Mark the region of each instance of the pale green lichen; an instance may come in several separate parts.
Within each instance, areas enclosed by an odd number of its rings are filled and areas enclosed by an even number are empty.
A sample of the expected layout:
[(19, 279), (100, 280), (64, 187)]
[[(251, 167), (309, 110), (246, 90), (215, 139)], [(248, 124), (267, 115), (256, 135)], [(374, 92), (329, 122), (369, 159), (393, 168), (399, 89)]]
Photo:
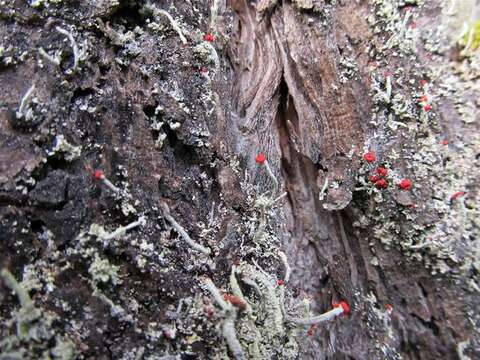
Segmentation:
[[(478, 117), (478, 104), (469, 99), (478, 99), (480, 93), (477, 79), (480, 72), (478, 56), (474, 55), (460, 63), (456, 61), (442, 62), (424, 69), (419, 67), (407, 70), (398, 67), (393, 74), (391, 83), (383, 72), (391, 69), (375, 70), (372, 76), (372, 93), (374, 104), (371, 126), (386, 129), (367, 141), (367, 148), (378, 146), (383, 147), (382, 162), (390, 166), (387, 189), (377, 189), (367, 180), (374, 168), (365, 164), (359, 169), (359, 185), (355, 190), (365, 192), (376, 205), (361, 215), (355, 225), (363, 228), (370, 227), (371, 238), (378, 240), (388, 248), (397, 246), (410, 259), (420, 261), (434, 273), (458, 273), (459, 269), (471, 269), (472, 257), (463, 255), (477, 243), (468, 239), (477, 239), (479, 228), (474, 219), (478, 217), (475, 173), (471, 171), (471, 164), (476, 162), (475, 154), (479, 152), (475, 132), (469, 132), (460, 146), (446, 146), (442, 144), (442, 136), (437, 122), (443, 120), (437, 116), (436, 105), (441, 98), (455, 103), (459, 117), (467, 125), (475, 122)], [(402, 19), (399, 1), (375, 0), (375, 15), (369, 20), (379, 37), (386, 31), (391, 33), (387, 47), (380, 49), (380, 53), (395, 49), (400, 56), (410, 56), (413, 42), (408, 40), (410, 30), (404, 31), (410, 19), (414, 19), (417, 10), (409, 10)], [(448, 33), (452, 31), (450, 25), (445, 26), (451, 16), (447, 14), (438, 18), (438, 25), (431, 30), (427, 29), (421, 30), (424, 50), (447, 56), (450, 49)], [(409, 192), (399, 191), (396, 186), (402, 177), (412, 178), (416, 186)], [(393, 143), (401, 135), (410, 141), (398, 144), (398, 149), (385, 147), (385, 143)], [(456, 191), (467, 191), (469, 195), (452, 202), (451, 197)], [(417, 80), (413, 76), (432, 79), (417, 88)], [(399, 226), (399, 216), (409, 223), (408, 228)], [(426, 104), (433, 104), (433, 110), (429, 112), (424, 110)], [(457, 2), (459, 6), (472, 5), (471, 1)], [(428, 195), (419, 189), (433, 189)], [(471, 11), (463, 11), (463, 16), (470, 16)], [(419, 217), (419, 212), (430, 215), (427, 217)], [(419, 103), (418, 98), (427, 98)], [(376, 248), (371, 241), (372, 251)]]
[(4, 334), (3, 338), (0, 342), (0, 359), (56, 359), (69, 360), (75, 358), (75, 349), (73, 343), (64, 336), (57, 333), (53, 328), (53, 323), (57, 317), (37, 308), (27, 292), (7, 269), (3, 269), (0, 274), (7, 286), (15, 293), (19, 300), (20, 304), (20, 309), (13, 313), (13, 317), (7, 324), (8, 329), (15, 326), (16, 330), (15, 334)]
[(199, 60), (202, 65), (208, 65), (212, 64), (216, 73), (220, 67), (220, 61), (217, 53), (215, 49), (209, 42), (203, 41), (195, 46), (193, 49), (193, 52)]
[(244, 359), (244, 353), (241, 345), (238, 339), (235, 328), (235, 321), (237, 317), (237, 311), (235, 307), (224, 300), (220, 293), (218, 289), (209, 278), (204, 281), (206, 289), (211, 293), (217, 304), (221, 307), (225, 314), (221, 325), (223, 337), (224, 337), (230, 351), (235, 359)]
[[(373, 28), (373, 32), (376, 34), (387, 34), (388, 38), (381, 50), (386, 51), (384, 50), (396, 49), (400, 50), (400, 56), (403, 56), (411, 54), (415, 52), (415, 44), (416, 30), (408, 26), (410, 21), (414, 20), (415, 15), (410, 11), (405, 12), (403, 18), (399, 10), (399, 5), (396, 1), (377, 0), (373, 0), (374, 10), (375, 11), (374, 16), (370, 16), (368, 19)], [(424, 2), (419, 1), (418, 5)]]
[[(185, 44), (188, 42), (184, 34), (184, 32), (178, 22), (166, 11), (162, 9), (157, 8), (154, 4), (148, 3), (144, 6), (144, 11), (150, 12), (153, 13), (154, 17), (160, 17), (160, 15), (167, 18), (171, 26), (179, 36), (182, 43)], [(151, 28), (155, 28), (156, 23), (149, 24), (150, 29)]]
[(51, 4), (56, 5), (62, 4), (63, 0), (33, 0), (30, 2), (30, 6), (34, 8), (38, 8), (47, 6)]
[(123, 283), (119, 275), (119, 267), (112, 264), (106, 259), (103, 259), (96, 253), (94, 259), (90, 265), (88, 271), (92, 277), (92, 279), (95, 284), (104, 283), (112, 283), (113, 285), (117, 285)]
[(170, 211), (168, 207), (164, 202), (161, 205), (163, 212), (164, 217), (172, 226), (182, 238), (187, 245), (194, 250), (206, 255), (210, 255), (211, 251), (210, 249), (196, 242), (192, 239), (181, 225), (177, 223), (177, 221), (170, 215)]
[(71, 162), (79, 158), (81, 154), (82, 146), (75, 146), (71, 144), (65, 139), (64, 135), (57, 135), (54, 142), (54, 145), (50, 151), (48, 151), (48, 156), (54, 156), (58, 154), (59, 156), (63, 157), (66, 161)]
[(125, 235), (128, 231), (138, 227), (144, 226), (146, 223), (145, 217), (141, 216), (135, 221), (125, 226), (121, 226), (112, 232), (107, 232), (104, 227), (100, 225), (95, 223), (91, 224), (90, 228), (88, 233), (99, 238), (100, 240), (105, 241), (114, 240), (120, 238)]

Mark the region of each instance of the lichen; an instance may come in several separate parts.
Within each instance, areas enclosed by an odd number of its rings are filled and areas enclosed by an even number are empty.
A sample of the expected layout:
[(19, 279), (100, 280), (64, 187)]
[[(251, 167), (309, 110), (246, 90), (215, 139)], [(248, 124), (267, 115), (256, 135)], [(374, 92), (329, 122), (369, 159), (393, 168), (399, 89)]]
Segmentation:
[(58, 155), (67, 161), (71, 162), (77, 159), (81, 156), (81, 152), (82, 148), (81, 145), (77, 146), (72, 145), (66, 140), (64, 135), (57, 135), (54, 142), (54, 145), (51, 150), (48, 151), (48, 156), (54, 156)]
[(96, 253), (92, 262), (89, 267), (88, 272), (92, 276), (92, 280), (95, 284), (108, 283), (112, 283), (113, 285), (117, 285), (123, 283), (119, 275), (119, 267), (112, 264), (107, 259), (103, 259)]
[(37, 308), (27, 292), (17, 281), (7, 269), (3, 269), (0, 274), (6, 284), (16, 295), (20, 302), (20, 308), (12, 314), (12, 318), (7, 324), (10, 330), (15, 327), (16, 331), (5, 334), (0, 342), (0, 358), (5, 359), (58, 359), (67, 360), (75, 358), (75, 348), (73, 342), (56, 330), (53, 322), (59, 318), (50, 313)]
[(62, 0), (33, 0), (30, 2), (30, 6), (34, 8), (39, 8), (47, 6), (47, 8), (50, 4), (54, 5), (58, 5), (62, 3), (64, 1)]
[[(442, 98), (449, 102), (453, 101), (458, 111), (458, 117), (468, 124), (473, 123), (478, 116), (476, 105), (465, 99), (478, 97), (480, 93), (474, 79), (479, 73), (476, 64), (479, 56), (473, 56), (459, 63), (453, 60), (441, 65), (431, 65), (428, 73), (419, 65), (409, 69), (397, 68), (393, 74), (386, 75), (381, 69), (374, 69), (372, 76), (373, 81), (372, 94), (375, 105), (371, 125), (384, 129), (381, 135), (368, 140), (368, 147), (381, 146), (384, 153), (380, 162), (390, 169), (387, 178), (387, 188), (379, 189), (369, 182), (368, 177), (375, 167), (364, 164), (359, 171), (359, 183), (356, 190), (365, 193), (375, 205), (355, 222), (355, 226), (372, 228), (371, 236), (388, 248), (397, 247), (411, 260), (420, 261), (435, 274), (442, 273), (457, 274), (471, 268), (472, 256), (467, 254), (469, 249), (477, 247), (476, 242), (469, 239), (478, 238), (479, 228), (475, 221), (478, 216), (476, 182), (471, 166), (479, 149), (479, 137), (472, 133), (465, 137), (462, 146), (450, 146), (448, 141), (443, 140), (438, 123), (444, 119), (436, 111), (436, 103)], [(401, 30), (406, 26), (406, 14), (402, 21), (396, 2), (380, 0), (375, 2), (375, 18), (369, 19), (374, 29), (392, 31), (388, 47), (380, 50), (388, 51), (400, 43), (404, 44), (403, 38), (408, 38), (408, 31)], [(449, 14), (445, 12), (439, 19), (440, 24), (433, 32), (423, 31), (424, 48), (427, 52), (448, 53), (448, 28)], [(412, 191), (403, 191), (394, 187), (407, 174), (418, 186), (414, 185)], [(469, 196), (452, 201), (452, 193), (468, 190)], [(409, 141), (396, 148), (394, 139), (400, 134)], [(412, 52), (410, 47), (398, 46), (399, 55), (407, 56)], [(399, 218), (408, 223), (408, 230), (400, 225)], [(387, 81), (391, 75), (394, 80), (389, 86)], [(412, 75), (421, 78), (418, 84)], [(419, 214), (429, 214), (425, 218)], [(408, 15), (415, 18), (415, 13)]]

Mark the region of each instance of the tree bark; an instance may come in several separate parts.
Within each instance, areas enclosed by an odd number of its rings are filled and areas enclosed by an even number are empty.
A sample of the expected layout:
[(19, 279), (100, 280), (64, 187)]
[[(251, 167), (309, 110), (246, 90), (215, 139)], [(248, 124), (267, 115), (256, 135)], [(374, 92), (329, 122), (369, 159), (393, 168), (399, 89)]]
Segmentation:
[[(480, 4), (474, 0), (458, 3), (391, 0), (354, 1), (336, 0), (207, 0), (137, 2), (105, 0), (96, 2), (15, 0), (1, 4), (0, 81), (4, 86), (0, 107), (0, 264), (3, 269), (0, 287), (0, 359), (74, 358), (87, 359), (474, 359), (480, 357), (478, 275), (480, 268), (478, 170), (480, 139), (478, 135), (480, 56), (475, 40)], [(325, 318), (314, 316), (342, 306)]]

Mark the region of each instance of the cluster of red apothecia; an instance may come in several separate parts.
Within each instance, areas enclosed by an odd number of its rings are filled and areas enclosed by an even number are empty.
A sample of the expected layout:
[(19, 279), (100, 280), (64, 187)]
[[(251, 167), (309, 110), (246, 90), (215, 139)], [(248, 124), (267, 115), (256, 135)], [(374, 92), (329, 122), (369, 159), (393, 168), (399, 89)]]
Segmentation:
[[(388, 169), (380, 166), (376, 168), (374, 175), (369, 176), (369, 181), (373, 183), (378, 189), (384, 189), (388, 187), (388, 180), (385, 178), (388, 174)], [(404, 177), (397, 185), (400, 189), (405, 190), (410, 190), (412, 187), (412, 181)], [(376, 156), (374, 152), (368, 151), (363, 156), (364, 160), (370, 163), (376, 162)]]

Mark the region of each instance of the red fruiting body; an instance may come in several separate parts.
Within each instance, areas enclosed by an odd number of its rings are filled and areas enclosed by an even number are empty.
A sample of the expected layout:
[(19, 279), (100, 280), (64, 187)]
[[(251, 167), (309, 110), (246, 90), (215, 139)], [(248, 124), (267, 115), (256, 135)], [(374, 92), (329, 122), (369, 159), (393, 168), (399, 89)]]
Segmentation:
[(445, 139), (442, 141), (442, 145), (446, 146), (447, 145), (449, 144), (449, 140)]
[(201, 73), (207, 73), (208, 71), (209, 70), (205, 67), (201, 67), (200, 70)]
[(350, 313), (350, 308), (349, 304), (345, 301), (341, 300), (340, 303), (334, 303), (333, 306), (335, 308), (341, 307), (343, 309), (343, 313), (347, 315)]
[(363, 157), (367, 162), (371, 163), (375, 161), (376, 160), (376, 156), (374, 152), (368, 152), (364, 154)]
[(393, 310), (393, 306), (390, 304), (386, 304), (385, 306), (388, 312), (392, 312)]
[(261, 153), (259, 153), (256, 157), (255, 161), (256, 161), (257, 164), (262, 164), (266, 161), (266, 157), (265, 154)]
[(209, 33), (204, 35), (204, 40), (210, 42), (216, 41), (215, 40), (215, 38), (213, 34)]
[(282, 279), (278, 279), (277, 281), (277, 285), (279, 286), (283, 286), (285, 283), (286, 282)]
[(424, 106), (423, 109), (426, 113), (427, 112), (431, 110), (433, 109), (431, 108), (433, 108), (431, 104), (428, 104)]
[(97, 180), (99, 180), (103, 179), (104, 175), (102, 171), (100, 170), (95, 170), (93, 174), (94, 178)]
[(208, 318), (212, 318), (214, 316), (215, 312), (215, 311), (211, 306), (205, 305), (204, 307), (204, 311), (206, 315)]
[(375, 183), (379, 180), (381, 179), (377, 176), (375, 175), (373, 175), (369, 177), (369, 181), (373, 183)]
[(428, 97), (425, 95), (423, 95), (419, 97), (419, 101), (420, 103), (422, 102), (426, 102), (428, 101)]
[(450, 201), (452, 201), (466, 194), (464, 191), (457, 191), (459, 192), (455, 192), (450, 198)]
[(398, 185), (402, 190), (410, 190), (412, 187), (412, 182), (408, 179), (405, 178), (400, 181)]
[(307, 332), (307, 336), (309, 336), (309, 337), (313, 336), (316, 326), (314, 325), (312, 325)]
[(416, 27), (416, 23), (414, 22), (415, 23), (411, 23), (410, 26), (411, 29), (415, 29)]
[(420, 80), (419, 84), (421, 85), (419, 86), (423, 86), (422, 87), (426, 85), (427, 83), (427, 81), (423, 79), (421, 80)]
[(245, 301), (237, 296), (228, 293), (223, 296), (225, 301), (229, 302), (236, 307), (242, 310), (244, 310), (246, 309), (246, 305)]
[(375, 182), (375, 186), (379, 189), (383, 189), (388, 187), (388, 183), (385, 179), (381, 179)]
[(344, 313), (344, 314), (348, 315), (350, 312), (350, 308), (349, 304), (345, 301), (341, 301), (340, 304), (343, 309)]
[(388, 169), (383, 167), (378, 167), (377, 170), (376, 169), (378, 175), (383, 177), (387, 176), (388, 172)]

